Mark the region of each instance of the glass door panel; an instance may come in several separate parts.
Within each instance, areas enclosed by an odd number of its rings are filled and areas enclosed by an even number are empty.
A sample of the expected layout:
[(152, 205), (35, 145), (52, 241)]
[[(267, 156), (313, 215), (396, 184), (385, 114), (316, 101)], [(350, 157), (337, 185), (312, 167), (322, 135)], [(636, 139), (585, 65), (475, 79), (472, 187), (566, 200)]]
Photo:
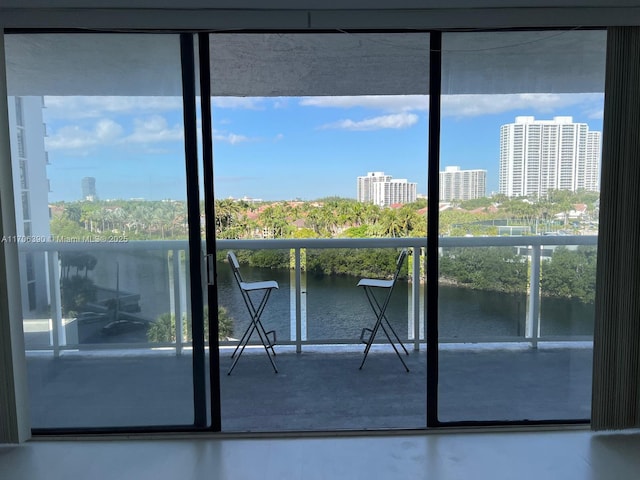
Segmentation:
[(545, 32), (443, 33), (442, 60), (442, 107), (440, 165), (439, 340), (439, 420), (443, 422), (577, 420), (589, 418), (591, 395), (591, 367), (596, 244), (606, 36), (604, 31), (557, 31)]
[[(228, 431), (269, 431), (424, 427), (425, 421), (425, 367), (419, 273), (414, 274), (414, 255), (420, 257), (426, 231), (427, 120), (429, 77), (429, 34), (334, 34), (215, 34), (210, 36), (217, 234), (218, 238), (218, 296), (232, 329), (220, 348), (222, 428)], [(230, 249), (238, 255), (241, 273), (251, 281), (277, 281), (279, 288), (272, 293), (261, 317), (266, 330), (276, 332), (276, 375), (256, 334), (229, 376), (234, 349), (251, 321), (225, 256)], [(411, 369), (407, 374), (381, 330), (361, 371), (364, 346), (362, 332), (375, 326), (376, 318), (358, 281), (365, 276), (385, 280), (394, 274), (396, 257), (403, 247), (412, 253), (401, 272), (387, 316), (409, 354), (401, 353)]]
[(190, 285), (180, 47), (178, 35), (35, 34), (6, 36), (13, 169), (20, 259), (25, 338), (29, 375), (32, 425), (34, 429), (58, 429), (123, 428), (194, 424), (194, 410), (190, 323)]

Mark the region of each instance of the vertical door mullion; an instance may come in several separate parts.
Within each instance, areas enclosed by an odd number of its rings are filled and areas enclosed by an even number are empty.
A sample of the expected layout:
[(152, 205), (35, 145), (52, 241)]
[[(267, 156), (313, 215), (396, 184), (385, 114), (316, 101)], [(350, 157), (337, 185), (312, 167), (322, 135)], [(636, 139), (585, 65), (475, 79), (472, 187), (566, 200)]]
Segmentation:
[(441, 112), (441, 58), (442, 32), (432, 32), (430, 38), (429, 130), (428, 165), (428, 204), (426, 288), (427, 304), (426, 340), (427, 348), (427, 400), (426, 411), (427, 427), (434, 427), (438, 425), (438, 327), (438, 274), (439, 212), (440, 128)]
[(202, 132), (203, 169), (206, 251), (207, 258), (213, 261), (207, 262), (208, 274), (207, 290), (208, 294), (209, 324), (209, 371), (211, 406), (211, 430), (216, 431), (221, 431), (220, 378), (218, 304), (216, 257), (216, 242), (213, 163), (211, 99), (209, 35), (207, 33), (198, 33), (198, 39)]
[(207, 425), (204, 329), (203, 294), (201, 284), (202, 277), (199, 190), (198, 169), (198, 155), (197, 134), (194, 38), (192, 34), (181, 34), (180, 38), (183, 96), (184, 139), (186, 169), (189, 255), (189, 274), (192, 280), (190, 291), (191, 304), (193, 359), (194, 427), (203, 429)]

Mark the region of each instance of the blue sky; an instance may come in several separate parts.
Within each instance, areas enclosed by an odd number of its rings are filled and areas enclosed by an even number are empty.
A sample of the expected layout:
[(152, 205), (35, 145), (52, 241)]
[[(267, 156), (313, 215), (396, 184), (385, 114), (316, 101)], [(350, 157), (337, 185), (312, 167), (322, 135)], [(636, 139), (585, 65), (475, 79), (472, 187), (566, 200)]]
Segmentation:
[[(301, 198), (307, 200), (333, 195), (356, 198), (356, 176), (377, 171), (418, 183), (418, 193), (426, 194), (428, 131), (428, 98), (424, 96), (355, 97), (251, 98), (214, 98), (213, 103), (215, 186), (217, 198), (248, 197), (272, 200)], [(81, 179), (86, 176), (95, 177), (98, 196), (102, 199), (125, 198), (144, 198), (149, 200), (186, 198), (185, 188), (183, 134), (180, 99), (164, 97), (46, 97), (45, 121), (49, 135), (45, 140), (51, 164), (47, 169), (51, 185), (50, 201), (77, 200), (81, 197)], [(487, 195), (498, 189), (499, 131), (502, 124), (513, 122), (517, 115), (530, 115), (540, 119), (550, 119), (554, 116), (574, 116), (574, 121), (588, 123), (591, 130), (602, 130), (602, 94), (517, 94), (513, 95), (466, 95), (443, 97), (441, 137), (441, 167), (457, 165), (464, 169), (478, 168), (487, 170)]]

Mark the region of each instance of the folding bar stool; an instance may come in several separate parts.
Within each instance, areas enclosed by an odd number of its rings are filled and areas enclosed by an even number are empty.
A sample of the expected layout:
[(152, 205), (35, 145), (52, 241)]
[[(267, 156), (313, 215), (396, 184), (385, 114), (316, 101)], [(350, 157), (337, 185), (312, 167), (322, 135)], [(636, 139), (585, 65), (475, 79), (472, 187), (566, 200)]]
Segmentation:
[[(266, 331), (260, 319), (272, 291), (279, 288), (277, 281), (266, 281), (246, 282), (242, 279), (239, 268), (239, 263), (233, 251), (229, 251), (227, 257), (237, 284), (240, 289), (244, 301), (250, 316), (251, 320), (248, 326), (231, 356), (234, 360), (227, 374), (230, 375), (254, 332), (257, 332), (261, 342), (264, 347), (275, 373), (279, 373), (272, 357), (276, 355), (274, 348), (276, 341), (276, 335), (274, 330)], [(256, 307), (250, 295), (251, 292), (263, 294), (260, 300)]]
[[(410, 371), (403, 359), (390, 334), (390, 332), (407, 355), (409, 353), (391, 325), (388, 320), (385, 313), (387, 308), (397, 279), (403, 264), (407, 255), (407, 250), (403, 249), (399, 255), (396, 264), (396, 270), (392, 279), (388, 280), (370, 279), (366, 278), (359, 281), (357, 286), (363, 287), (367, 298), (376, 317), (376, 320), (373, 328), (363, 328), (359, 339), (366, 345), (362, 362), (359, 368), (362, 369), (379, 329), (381, 328), (407, 372)], [(377, 289), (379, 291), (386, 291), (386, 295), (381, 304), (373, 291)]]

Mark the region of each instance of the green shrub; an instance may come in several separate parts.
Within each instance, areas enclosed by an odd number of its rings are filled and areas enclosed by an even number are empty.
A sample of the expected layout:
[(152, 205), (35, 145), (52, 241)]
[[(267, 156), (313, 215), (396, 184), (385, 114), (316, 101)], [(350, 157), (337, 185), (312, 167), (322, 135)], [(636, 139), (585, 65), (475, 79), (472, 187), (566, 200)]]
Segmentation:
[[(147, 331), (147, 338), (149, 342), (158, 343), (176, 343), (176, 322), (174, 314), (168, 312), (160, 315), (155, 321), (151, 323)], [(225, 340), (233, 335), (234, 325), (234, 320), (229, 314), (225, 307), (218, 306), (218, 326), (219, 332), (218, 336), (219, 340)], [(182, 337), (183, 341), (191, 341), (192, 338), (190, 321), (183, 317), (182, 328)], [(205, 339), (208, 339), (209, 329), (208, 308), (204, 309), (204, 331)]]

